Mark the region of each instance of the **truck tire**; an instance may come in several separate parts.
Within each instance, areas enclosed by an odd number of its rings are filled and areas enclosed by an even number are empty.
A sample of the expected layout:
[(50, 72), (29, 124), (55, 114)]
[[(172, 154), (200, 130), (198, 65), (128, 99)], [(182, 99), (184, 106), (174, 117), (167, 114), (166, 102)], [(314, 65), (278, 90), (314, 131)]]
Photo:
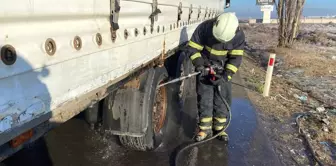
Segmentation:
[(149, 151), (154, 150), (161, 144), (163, 139), (166, 132), (167, 125), (168, 121), (168, 115), (167, 117), (168, 109), (168, 87), (162, 87), (157, 90), (157, 86), (162, 82), (166, 80), (168, 76), (167, 71), (164, 67), (160, 67), (153, 70), (155, 73), (153, 78), (146, 78), (140, 82), (140, 91), (144, 94), (142, 104), (142, 111), (147, 111), (148, 121), (148, 126), (144, 136), (140, 137), (136, 137), (124, 135), (119, 136), (120, 143), (124, 146), (129, 149), (140, 151)]
[[(178, 59), (177, 67), (176, 72), (176, 76), (179, 77), (190, 74), (194, 72), (193, 66), (189, 58), (182, 52), (181, 52)], [(190, 90), (192, 89), (191, 86), (194, 85), (193, 82), (194, 78), (191, 78), (187, 79), (177, 83), (178, 85), (178, 97), (180, 101), (180, 104), (184, 105), (186, 97), (191, 93)]]

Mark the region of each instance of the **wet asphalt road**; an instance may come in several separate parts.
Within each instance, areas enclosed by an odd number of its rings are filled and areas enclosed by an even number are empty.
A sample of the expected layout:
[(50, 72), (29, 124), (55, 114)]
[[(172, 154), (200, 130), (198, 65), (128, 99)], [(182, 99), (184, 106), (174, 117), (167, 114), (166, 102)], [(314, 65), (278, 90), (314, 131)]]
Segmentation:
[[(95, 165), (114, 166), (144, 166), (151, 165), (168, 166), (173, 164), (175, 151), (178, 146), (191, 140), (194, 133), (196, 122), (196, 96), (194, 92), (187, 98), (186, 103), (181, 114), (181, 125), (173, 132), (156, 152), (137, 152), (124, 149), (119, 143), (117, 137), (107, 134), (103, 134), (97, 130), (92, 130), (80, 115), (76, 117), (57, 128), (51, 131), (42, 139), (41, 139), (33, 145), (21, 151), (4, 161), (5, 166), (28, 165), (32, 165), (36, 166), (40, 165), (47, 166), (51, 165), (60, 166), (91, 166)], [(246, 96), (245, 90), (238, 86), (233, 86), (232, 117), (231, 124), (227, 131), (230, 137), (230, 143), (226, 145), (217, 140), (211, 142), (191, 149), (184, 152), (179, 161), (180, 165), (200, 166), (219, 165), (230, 165), (235, 166), (254, 165), (258, 166), (263, 165), (267, 165), (275, 166), (280, 165), (279, 161), (272, 149), (272, 147), (263, 131), (262, 126), (258, 125), (255, 109), (249, 101)], [(240, 78), (235, 78), (234, 81), (239, 82)]]

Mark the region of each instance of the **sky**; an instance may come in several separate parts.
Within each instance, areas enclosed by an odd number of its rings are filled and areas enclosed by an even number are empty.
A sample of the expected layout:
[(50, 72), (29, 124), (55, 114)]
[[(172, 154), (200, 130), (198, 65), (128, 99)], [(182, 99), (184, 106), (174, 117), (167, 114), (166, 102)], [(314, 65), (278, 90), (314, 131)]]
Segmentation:
[[(306, 16), (319, 16), (336, 15), (336, 0), (306, 0), (305, 7), (304, 5), (303, 15)], [(226, 11), (236, 12), (236, 15), (240, 18), (262, 18), (262, 12), (260, 11), (260, 7), (256, 5), (256, 0), (231, 0), (231, 6), (228, 10), (227, 8)], [(276, 17), (276, 9), (275, 7), (272, 13), (272, 18)]]

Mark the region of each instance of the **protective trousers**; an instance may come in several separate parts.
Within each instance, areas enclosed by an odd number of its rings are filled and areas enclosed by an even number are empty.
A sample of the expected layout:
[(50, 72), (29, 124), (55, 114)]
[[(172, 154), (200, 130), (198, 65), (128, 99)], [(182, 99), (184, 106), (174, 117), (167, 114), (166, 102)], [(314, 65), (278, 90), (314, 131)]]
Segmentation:
[[(196, 85), (197, 91), (198, 108), (199, 114), (199, 126), (200, 130), (209, 130), (213, 129), (217, 131), (222, 130), (225, 126), (229, 113), (225, 105), (218, 94), (217, 87), (210, 82), (210, 78), (198, 76)], [(231, 104), (231, 81), (220, 81), (219, 86), (221, 86), (221, 94), (230, 106)]]

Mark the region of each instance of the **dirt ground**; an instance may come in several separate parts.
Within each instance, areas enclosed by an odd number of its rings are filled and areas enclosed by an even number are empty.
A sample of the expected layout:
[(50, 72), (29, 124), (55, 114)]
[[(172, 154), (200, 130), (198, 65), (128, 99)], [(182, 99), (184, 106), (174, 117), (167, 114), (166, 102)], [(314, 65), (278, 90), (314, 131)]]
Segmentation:
[[(320, 24), (308, 25), (302, 25), (297, 40), (293, 48), (277, 48), (277, 25), (250, 24), (241, 25), (246, 35), (247, 42), (246, 53), (243, 63), (240, 69), (240, 73), (245, 83), (249, 88), (248, 94), (252, 102), (257, 106), (260, 121), (265, 127), (278, 155), (284, 165), (315, 165), (314, 154), (323, 165), (336, 165), (336, 92), (336, 25), (332, 24), (318, 25)], [(277, 54), (275, 69), (271, 87), (270, 97), (263, 97), (262, 95), (266, 71), (268, 56), (270, 52)], [(319, 81), (320, 78), (325, 81)], [(303, 115), (303, 118), (297, 118)]]

